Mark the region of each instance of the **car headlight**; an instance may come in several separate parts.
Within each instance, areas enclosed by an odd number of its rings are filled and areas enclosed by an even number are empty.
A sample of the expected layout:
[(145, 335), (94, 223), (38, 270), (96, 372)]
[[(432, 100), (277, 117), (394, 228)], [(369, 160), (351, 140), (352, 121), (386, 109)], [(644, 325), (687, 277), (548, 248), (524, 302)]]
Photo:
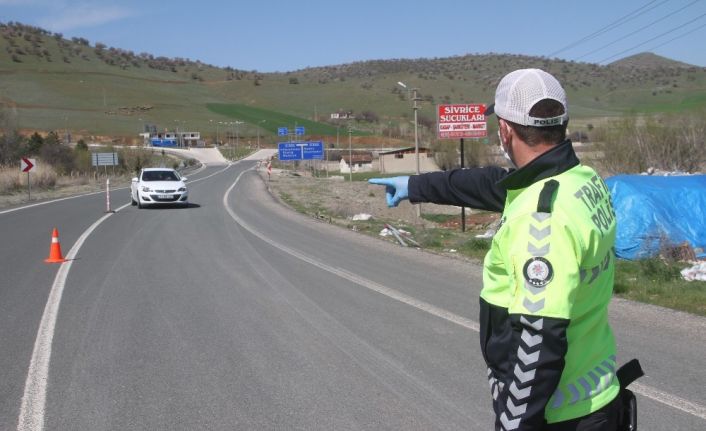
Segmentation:
[(142, 188), (141, 188), (143, 192), (151, 192), (152, 190), (147, 186), (142, 186)]
[(177, 190), (180, 192), (186, 192), (187, 188), (186, 190), (186, 187), (182, 187)]

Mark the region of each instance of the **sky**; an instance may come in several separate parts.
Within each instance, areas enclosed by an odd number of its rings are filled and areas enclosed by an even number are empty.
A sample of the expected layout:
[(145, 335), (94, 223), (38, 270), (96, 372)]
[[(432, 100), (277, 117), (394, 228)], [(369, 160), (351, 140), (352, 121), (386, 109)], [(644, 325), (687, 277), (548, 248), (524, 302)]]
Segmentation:
[(567, 0), (482, 2), (469, 0), (417, 1), (387, 0), (309, 1), (261, 0), (250, 1), (186, 0), (157, 1), (149, 0), (0, 0), (0, 22), (13, 21), (41, 27), (69, 38), (80, 37), (114, 47), (161, 56), (188, 58), (217, 66), (264, 72), (287, 72), (309, 67), (338, 65), (359, 61), (410, 58), (432, 58), (491, 53), (518, 54), (604, 64), (641, 52), (648, 52), (706, 68), (706, 0), (600, 0), (573, 2)]

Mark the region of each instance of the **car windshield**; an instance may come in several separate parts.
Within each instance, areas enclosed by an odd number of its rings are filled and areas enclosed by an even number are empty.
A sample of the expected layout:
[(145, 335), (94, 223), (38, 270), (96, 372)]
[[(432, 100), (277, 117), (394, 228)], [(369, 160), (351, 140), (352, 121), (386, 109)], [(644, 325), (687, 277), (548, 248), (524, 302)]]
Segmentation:
[(173, 171), (144, 171), (142, 177), (142, 181), (179, 181), (177, 174)]

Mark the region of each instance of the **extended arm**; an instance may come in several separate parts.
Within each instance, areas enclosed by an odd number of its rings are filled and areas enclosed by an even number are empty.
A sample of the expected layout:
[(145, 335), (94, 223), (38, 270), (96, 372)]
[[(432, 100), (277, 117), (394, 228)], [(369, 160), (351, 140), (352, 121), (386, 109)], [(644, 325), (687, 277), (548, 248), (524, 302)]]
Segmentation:
[(441, 172), (434, 172), (410, 177), (408, 187), (409, 200), (413, 203), (426, 202), (438, 204), (462, 206), (499, 212), (503, 210), (507, 191), (497, 184), (499, 180), (508, 175), (508, 171), (499, 167), (484, 167), (480, 168), (457, 169)]

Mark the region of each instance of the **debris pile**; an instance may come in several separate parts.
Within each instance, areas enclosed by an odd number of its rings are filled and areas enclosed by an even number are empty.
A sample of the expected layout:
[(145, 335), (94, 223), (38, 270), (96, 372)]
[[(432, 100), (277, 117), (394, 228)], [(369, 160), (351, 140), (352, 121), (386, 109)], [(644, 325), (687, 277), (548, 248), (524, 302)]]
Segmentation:
[(361, 214), (356, 214), (351, 217), (351, 220), (356, 221), (366, 221), (371, 219), (373, 215), (365, 213), (359, 213)]
[(678, 176), (699, 175), (703, 174), (700, 172), (695, 172), (695, 173), (680, 171), (667, 171), (659, 169), (660, 168), (649, 167), (646, 171), (641, 173), (641, 175), (658, 176)]
[(667, 260), (674, 261), (696, 261), (696, 255), (694, 249), (686, 241), (681, 244), (677, 246), (668, 248), (661, 253)]
[(403, 230), (402, 229), (398, 229), (393, 226), (389, 224), (385, 224), (385, 228), (381, 231), (379, 235), (384, 237), (390, 235), (394, 236), (401, 246), (408, 247), (408, 242), (412, 244), (417, 247), (421, 247), (422, 246), (411, 237), (411, 233)]
[(686, 268), (681, 271), (682, 278), (688, 281), (706, 281), (706, 260), (701, 262), (697, 263), (690, 267)]

